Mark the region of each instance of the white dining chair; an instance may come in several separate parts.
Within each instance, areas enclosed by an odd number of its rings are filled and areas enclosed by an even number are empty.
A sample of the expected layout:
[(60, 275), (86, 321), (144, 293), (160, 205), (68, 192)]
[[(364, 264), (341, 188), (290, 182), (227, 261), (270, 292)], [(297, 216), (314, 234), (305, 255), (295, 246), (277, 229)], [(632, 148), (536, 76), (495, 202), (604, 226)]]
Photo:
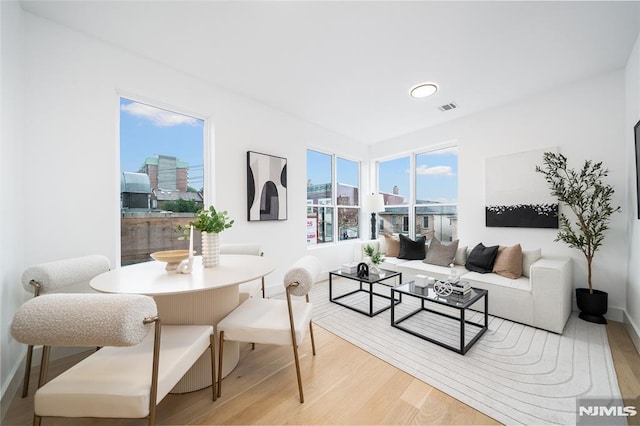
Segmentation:
[[(216, 401), (215, 376), (215, 337), (212, 325), (162, 325), (153, 298), (143, 295), (121, 294), (50, 294), (31, 299), (17, 309), (11, 325), (11, 334), (18, 341), (31, 345), (43, 345), (42, 361), (37, 389), (34, 396), (34, 425), (40, 425), (42, 417), (85, 418), (148, 418), (149, 426), (156, 423), (156, 407), (205, 351), (209, 348), (212, 376), (212, 399)], [(51, 346), (98, 346), (101, 348), (48, 382), (47, 371)]]
[[(320, 264), (317, 258), (312, 256), (305, 256), (296, 262), (285, 274), (283, 280), (286, 296), (286, 300), (258, 298), (250, 298), (241, 304), (218, 323), (217, 327), (220, 343), (219, 357), (218, 396), (221, 396), (222, 380), (220, 369), (223, 359), (223, 350), (222, 346), (225, 340), (263, 344), (282, 345), (291, 345), (293, 349), (300, 399), (300, 403), (304, 402), (304, 398), (302, 384), (298, 352), (298, 346), (303, 342), (308, 329), (311, 339), (313, 355), (316, 354), (312, 323), (312, 305), (309, 301), (309, 293), (320, 272)], [(292, 296), (305, 297), (305, 300), (292, 300)]]
[[(94, 293), (89, 285), (89, 281), (96, 276), (110, 269), (110, 263), (107, 257), (100, 255), (89, 255), (85, 256), (64, 259), (35, 265), (28, 268), (22, 274), (22, 285), (26, 291), (32, 293), (34, 297), (54, 293)], [(22, 397), (27, 397), (28, 391), (33, 353), (33, 345), (29, 345), (27, 349), (27, 355), (24, 375)]]
[[(259, 244), (249, 243), (229, 243), (220, 245), (220, 254), (243, 254), (259, 256), (263, 256), (264, 254)], [(260, 293), (264, 299), (265, 295), (265, 278), (263, 277), (259, 280), (254, 280), (249, 282), (243, 283), (239, 285), (239, 301), (241, 303), (251, 297), (253, 297)]]

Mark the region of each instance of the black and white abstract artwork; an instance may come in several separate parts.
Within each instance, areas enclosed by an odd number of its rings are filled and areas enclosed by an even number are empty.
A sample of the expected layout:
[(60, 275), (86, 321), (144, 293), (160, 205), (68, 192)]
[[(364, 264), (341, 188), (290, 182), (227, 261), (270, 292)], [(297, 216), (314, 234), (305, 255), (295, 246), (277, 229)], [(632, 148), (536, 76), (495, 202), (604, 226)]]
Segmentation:
[(542, 165), (544, 152), (558, 152), (557, 147), (530, 151), (489, 158), (486, 161), (486, 197), (485, 210), (487, 227), (558, 228), (558, 202), (551, 194), (543, 175), (535, 171), (536, 165)]
[(287, 162), (285, 158), (255, 152), (247, 151), (247, 185), (248, 221), (287, 220)]

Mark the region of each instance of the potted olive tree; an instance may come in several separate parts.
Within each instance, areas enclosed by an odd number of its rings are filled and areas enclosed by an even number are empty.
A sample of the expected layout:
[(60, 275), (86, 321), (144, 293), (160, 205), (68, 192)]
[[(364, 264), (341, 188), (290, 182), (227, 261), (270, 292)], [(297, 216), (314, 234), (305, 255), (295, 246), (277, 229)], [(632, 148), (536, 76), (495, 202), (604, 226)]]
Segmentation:
[(612, 207), (613, 186), (605, 183), (604, 179), (608, 174), (608, 170), (599, 162), (585, 161), (581, 170), (567, 169), (567, 157), (559, 153), (545, 152), (543, 156), (543, 166), (536, 166), (536, 171), (544, 175), (552, 194), (561, 202), (567, 205), (575, 217), (570, 218), (560, 212), (559, 221), (560, 227), (555, 241), (564, 241), (569, 247), (578, 249), (584, 254), (587, 264), (588, 288), (576, 288), (576, 301), (581, 312), (579, 317), (586, 321), (602, 324), (606, 324), (605, 314), (608, 306), (608, 296), (606, 292), (594, 289), (592, 281), (592, 262), (595, 254), (602, 244), (612, 213), (620, 211), (620, 206)]
[(189, 223), (189, 228), (179, 227), (187, 234), (191, 226), (196, 230), (201, 232), (202, 240), (202, 261), (205, 268), (213, 267), (218, 265), (220, 260), (220, 256), (219, 233), (233, 225), (234, 221), (229, 218), (227, 211), (217, 211), (212, 204), (208, 209), (201, 209), (196, 213), (195, 220)]

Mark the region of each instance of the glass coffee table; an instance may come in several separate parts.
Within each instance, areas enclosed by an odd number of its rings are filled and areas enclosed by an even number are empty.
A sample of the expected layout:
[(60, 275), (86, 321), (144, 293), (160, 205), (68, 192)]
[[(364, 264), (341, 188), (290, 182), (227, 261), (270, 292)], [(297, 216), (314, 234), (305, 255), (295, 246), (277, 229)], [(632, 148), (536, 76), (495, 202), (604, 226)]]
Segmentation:
[[(416, 286), (412, 281), (397, 286), (391, 290), (391, 297), (395, 299), (397, 293), (398, 297), (409, 296), (413, 306), (398, 319), (396, 317), (398, 307), (394, 303), (391, 307), (391, 325), (404, 331), (458, 353), (464, 355), (471, 347), (488, 329), (488, 290), (472, 288), (470, 295), (464, 298), (452, 295), (446, 296), (441, 296), (437, 294), (432, 286), (422, 288)], [(472, 312), (483, 317), (484, 321), (479, 323), (466, 319), (466, 311), (475, 303), (484, 298), (484, 312)]]
[[(402, 281), (402, 273), (381, 269), (379, 274), (370, 274), (365, 277), (359, 277), (355, 274), (347, 273), (340, 270), (334, 271), (329, 273), (329, 293), (330, 301), (355, 311), (372, 317), (388, 309), (393, 305), (402, 302), (401, 296), (397, 299), (387, 294), (382, 294), (374, 291), (374, 286), (378, 285), (382, 285), (388, 288), (395, 286), (395, 278), (398, 277), (400, 284)], [(352, 286), (346, 286), (347, 292), (334, 296), (335, 291), (333, 280), (334, 277), (342, 277), (354, 282), (358, 282), (358, 286), (355, 290), (351, 290)], [(382, 299), (384, 302), (383, 306), (374, 311), (374, 300), (378, 301)], [(356, 301), (360, 301), (360, 305), (366, 305), (369, 309), (363, 309), (357, 306)], [(368, 300), (358, 297), (362, 292)], [(394, 283), (385, 283), (385, 281), (393, 278)]]

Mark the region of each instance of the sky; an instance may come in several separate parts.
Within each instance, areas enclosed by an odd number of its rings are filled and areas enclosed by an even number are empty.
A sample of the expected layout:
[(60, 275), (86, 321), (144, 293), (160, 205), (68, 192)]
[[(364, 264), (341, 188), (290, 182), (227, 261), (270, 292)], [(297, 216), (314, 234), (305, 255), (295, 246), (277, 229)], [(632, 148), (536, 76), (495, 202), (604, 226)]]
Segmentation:
[[(421, 200), (427, 200), (442, 203), (457, 203), (458, 169), (458, 157), (457, 148), (449, 148), (416, 155), (416, 199)], [(399, 194), (408, 198), (410, 190), (410, 156), (379, 162), (379, 192), (393, 193), (393, 186), (398, 186)], [(331, 181), (331, 155), (308, 150), (307, 161), (307, 176), (314, 184), (327, 183)], [(353, 185), (358, 185), (358, 163), (338, 158), (338, 182)]]
[(120, 159), (122, 171), (137, 172), (147, 157), (152, 157), (157, 154), (173, 156), (189, 164), (189, 180), (188, 185), (198, 190), (203, 187), (203, 173), (204, 121), (199, 119), (176, 113), (126, 99), (121, 97), (120, 106)]

